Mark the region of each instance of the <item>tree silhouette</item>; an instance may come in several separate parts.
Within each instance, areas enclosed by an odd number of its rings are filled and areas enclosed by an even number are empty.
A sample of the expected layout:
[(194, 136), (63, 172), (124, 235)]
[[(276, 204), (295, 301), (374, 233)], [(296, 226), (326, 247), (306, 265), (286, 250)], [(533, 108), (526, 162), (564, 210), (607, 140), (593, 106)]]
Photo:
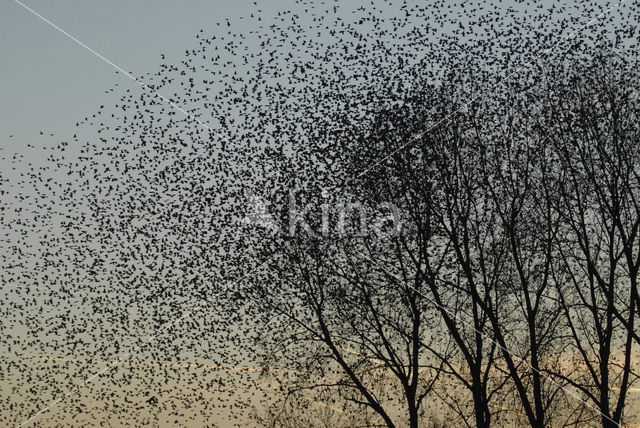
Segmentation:
[(3, 179), (3, 221), (7, 226), (0, 279), (15, 286), (2, 306), (6, 374), (12, 393), (2, 397), (2, 422), (42, 421), (52, 402), (62, 407), (50, 424), (99, 422), (185, 425), (224, 421), (240, 427), (250, 422), (279, 426), (422, 426), (451, 418), (451, 424), (482, 427), (507, 424), (541, 426), (623, 425), (629, 418), (630, 388), (637, 377), (634, 358), (640, 339), (638, 168), (638, 10), (626, 4), (614, 9), (584, 1), (571, 6), (505, 5), (489, 8), (480, 1), (457, 9), (441, 2), (351, 6), (300, 2), (267, 18), (257, 4), (245, 22), (225, 23), (213, 34), (202, 31), (184, 57), (138, 78), (150, 91), (139, 93), (130, 88), (107, 91), (116, 98), (78, 123), (78, 134), (59, 143), (42, 169), (15, 157), (21, 176)]

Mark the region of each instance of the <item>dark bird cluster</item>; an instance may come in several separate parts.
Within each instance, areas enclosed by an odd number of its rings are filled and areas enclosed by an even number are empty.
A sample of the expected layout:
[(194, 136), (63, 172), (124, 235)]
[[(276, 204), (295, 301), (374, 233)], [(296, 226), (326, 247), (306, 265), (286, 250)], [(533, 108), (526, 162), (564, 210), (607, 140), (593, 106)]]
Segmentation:
[[(264, 230), (246, 224), (248, 193), (310, 187), (312, 183), (328, 183), (330, 191), (345, 191), (362, 170), (341, 161), (340, 153), (363, 142), (373, 130), (395, 136), (393, 129), (380, 123), (381, 113), (403, 105), (421, 89), (436, 87), (444, 79), (490, 95), (495, 89), (467, 79), (470, 74), (500, 84), (565, 59), (586, 54), (605, 41), (620, 55), (637, 51), (638, 9), (631, 1), (605, 13), (614, 4), (585, 1), (558, 4), (530, 1), (504, 2), (392, 1), (297, 1), (289, 9), (274, 10), (269, 2), (252, 2), (239, 20), (222, 19), (197, 32), (181, 59), (159, 54), (160, 65), (135, 79), (144, 86), (123, 85), (124, 76), (96, 102), (97, 110), (79, 119), (69, 136), (40, 131), (43, 144), (14, 155), (0, 154), (10, 169), (0, 175), (1, 216), (0, 255), (1, 292), (0, 424), (8, 426), (30, 421), (26, 426), (134, 425), (173, 426), (243, 426), (273, 422), (261, 413), (291, 396), (300, 373), (322, 373), (351, 391), (353, 384), (344, 380), (338, 369), (321, 365), (328, 353), (308, 331), (322, 331), (322, 326), (294, 325), (292, 319), (311, 319), (307, 307), (268, 306), (274, 293), (260, 292), (255, 284), (275, 277), (260, 274), (279, 250)], [(315, 394), (298, 402), (313, 418), (290, 422), (290, 426), (328, 420), (328, 426), (355, 426), (351, 411), (359, 405), (353, 396)], [(365, 153), (372, 167), (379, 158), (383, 169), (394, 162), (393, 152)], [(308, 356), (291, 353), (282, 358), (283, 345), (303, 342)], [(407, 125), (415, 136), (441, 124), (427, 121)], [(344, 339), (334, 346), (353, 358), (355, 345)], [(294, 266), (303, 259), (291, 243), (286, 262)], [(353, 370), (371, 370), (375, 357), (361, 359)], [(299, 292), (279, 296), (286, 302), (303, 298)], [(278, 218), (289, 206), (266, 207)], [(295, 279), (284, 271), (276, 278), (284, 284)], [(28, 157), (36, 152), (47, 160), (39, 164)], [(369, 414), (365, 425), (381, 422)], [(326, 300), (341, 294), (332, 287)], [(356, 314), (349, 321), (359, 326), (362, 321)], [(369, 304), (362, 294), (359, 307)]]

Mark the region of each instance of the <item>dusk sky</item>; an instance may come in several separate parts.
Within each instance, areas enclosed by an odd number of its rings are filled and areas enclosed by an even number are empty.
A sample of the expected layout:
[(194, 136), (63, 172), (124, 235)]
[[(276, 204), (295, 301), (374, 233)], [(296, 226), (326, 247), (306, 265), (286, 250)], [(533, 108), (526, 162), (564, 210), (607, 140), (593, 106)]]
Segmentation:
[[(229, 247), (208, 245), (235, 236), (236, 230), (215, 229), (241, 219), (240, 210), (224, 212), (237, 198), (235, 182), (213, 179), (247, 169), (267, 190), (289, 171), (260, 177), (261, 160), (250, 158), (271, 142), (287, 152), (287, 139), (306, 142), (308, 135), (297, 136), (296, 115), (314, 111), (314, 95), (321, 94), (318, 118), (332, 117), (332, 105), (348, 105), (339, 119), (359, 129), (360, 111), (382, 111), (387, 100), (369, 110), (369, 101), (399, 82), (412, 82), (411, 66), (437, 69), (475, 59), (464, 56), (467, 41), (486, 40), (486, 58), (499, 57), (512, 47), (499, 44), (502, 37), (513, 42), (524, 61), (530, 29), (550, 46), (570, 46), (574, 40), (590, 40), (600, 16), (606, 17), (598, 31), (605, 34), (638, 18), (637, 1), (608, 1), (593, 7), (587, 2), (519, 2), (477, 3), (467, 15), (466, 5), (433, 2), (423, 9), (420, 2), (358, 0), (344, 2), (320, 1), (313, 5), (286, 0), (108, 0), (6, 0), (0, 3), (0, 187), (0, 269), (0, 336), (8, 338), (0, 341), (0, 420), (15, 426), (258, 426), (253, 403), (269, 403), (286, 382), (276, 376), (299, 375), (304, 364), (263, 367), (253, 352), (239, 345), (251, 340), (259, 314), (252, 305), (235, 309), (244, 294), (233, 290), (217, 300), (206, 300), (233, 282), (259, 263), (224, 265), (235, 249), (254, 251), (234, 241)], [(317, 419), (336, 417), (346, 427), (356, 419), (333, 399), (321, 394), (299, 398)], [(274, 316), (264, 336), (317, 339), (317, 333), (304, 332)], [(175, 97), (176, 105), (150, 103), (150, 91), (115, 68), (120, 67), (151, 86), (166, 76), (169, 83), (158, 91), (162, 97)], [(371, 364), (380, 362), (346, 339), (334, 349)], [(495, 406), (523, 421), (515, 393)], [(382, 151), (365, 163), (366, 173), (403, 149)], [(640, 413), (638, 383), (629, 390), (630, 414)], [(183, 106), (205, 121), (197, 124), (184, 119)], [(187, 90), (191, 69), (202, 92)], [(266, 102), (251, 108), (254, 94), (245, 88), (254, 88)], [(294, 76), (295, 85), (279, 87), (283, 75)], [(615, 47), (622, 51), (638, 39), (636, 34)], [(344, 94), (323, 93), (332, 84), (345, 90)], [(270, 132), (279, 118), (288, 132)], [(288, 42), (300, 39), (303, 45), (288, 51)], [(362, 87), (372, 91), (373, 98), (359, 97)], [(246, 131), (246, 141), (226, 141)], [(422, 86), (434, 76), (425, 72), (419, 81)], [(304, 170), (302, 180), (322, 175)], [(212, 183), (233, 183), (208, 189), (209, 178)], [(191, 68), (190, 58), (206, 66)], [(257, 162), (239, 165), (239, 159), (252, 159)], [(438, 403), (430, 411), (450, 409)], [(633, 365), (640, 361), (634, 344)], [(471, 16), (481, 24), (470, 29)], [(461, 385), (445, 390), (466, 392)], [(341, 376), (333, 367), (326, 376)], [(467, 52), (480, 52), (480, 42)], [(445, 338), (447, 332), (425, 334)], [(197, 98), (211, 89), (211, 98)], [(282, 293), (285, 307), (291, 294)], [(272, 369), (274, 377), (259, 375)], [(393, 418), (403, 413), (394, 407)], [(384, 76), (387, 69), (399, 74)]]
[[(56, 133), (69, 132), (80, 117), (97, 108), (104, 100), (104, 91), (112, 87), (114, 83), (133, 88), (137, 84), (125, 76), (116, 74), (114, 68), (15, 2), (2, 2), (0, 17), (0, 53), (2, 60), (0, 71), (0, 96), (5, 100), (0, 106), (0, 127), (3, 131), (2, 147), (10, 146), (5, 134), (13, 134), (17, 141), (34, 138), (40, 129)], [(199, 0), (186, 2), (160, 1), (62, 1), (31, 1), (24, 4), (115, 64), (136, 75), (155, 69), (162, 62), (160, 54), (165, 54), (168, 60), (181, 58), (186, 48), (193, 44), (195, 36), (201, 28), (213, 29), (213, 23), (242, 15), (251, 2), (241, 0), (212, 2)], [(264, 7), (277, 7), (285, 2), (268, 2)]]

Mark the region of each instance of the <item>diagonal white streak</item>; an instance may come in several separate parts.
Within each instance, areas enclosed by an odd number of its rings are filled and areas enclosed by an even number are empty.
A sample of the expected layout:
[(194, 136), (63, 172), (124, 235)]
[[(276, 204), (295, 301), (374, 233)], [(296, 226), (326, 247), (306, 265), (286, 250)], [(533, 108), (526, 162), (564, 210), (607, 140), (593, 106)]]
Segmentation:
[[(438, 121), (423, 131), (411, 137), (409, 141), (377, 161), (354, 177), (347, 181), (343, 187), (351, 181), (359, 179), (370, 171), (378, 166), (397, 153), (404, 150), (414, 143), (428, 132), (432, 130), (451, 119), (456, 114), (467, 108), (471, 104), (484, 96), (498, 87), (501, 83), (498, 83), (489, 88), (489, 90), (484, 92), (477, 96), (473, 97), (459, 108)], [(595, 22), (614, 9), (618, 9), (625, 0), (620, 0), (619, 2), (571, 33), (561, 41), (566, 40), (571, 40), (579, 32), (588, 27)], [(502, 80), (507, 81), (513, 74), (526, 68), (526, 66), (518, 67)], [(544, 50), (544, 53), (550, 53), (561, 42), (558, 42), (551, 47)]]
[[(88, 46), (20, 1), (13, 0), (19, 5), (99, 58), (140, 85), (144, 89), (161, 99), (173, 108), (179, 111), (209, 131), (212, 131), (210, 127), (190, 113), (147, 85), (141, 82), (130, 73), (125, 70)], [(180, 321), (192, 315), (194, 311), (204, 306), (197, 305), (180, 317), (170, 322), (157, 333), (148, 338), (145, 342), (120, 357), (112, 363), (86, 379), (59, 398), (53, 401), (33, 415), (18, 427), (22, 427), (78, 390), (83, 386), (110, 369), (139, 350)], [(443, 123), (465, 107), (460, 108), (413, 137), (406, 143), (376, 162), (358, 175), (353, 179), (358, 179), (400, 151), (406, 148), (428, 132)], [(593, 23), (612, 10), (619, 8), (625, 0), (621, 0), (615, 5), (611, 7), (569, 35), (565, 39), (570, 40), (580, 31)], [(272, 260), (276, 255), (274, 254), (235, 282), (237, 284), (261, 268), (268, 262)], [(492, 339), (487, 337), (491, 341), (511, 356), (529, 365), (525, 360), (512, 354)], [(574, 393), (570, 391), (565, 391), (592, 409), (598, 410)], [(557, 382), (542, 373), (538, 372), (541, 376), (549, 378), (551, 382), (562, 388)], [(480, 95), (471, 99), (467, 104), (474, 102), (484, 95)], [(391, 275), (395, 276), (373, 261), (372, 262)], [(545, 50), (548, 54), (557, 44)], [(416, 289), (413, 289), (427, 299), (429, 298)], [(456, 315), (453, 315), (463, 323), (468, 324)], [(476, 330), (480, 334), (486, 337), (485, 334)], [(441, 309), (447, 311), (446, 307)], [(491, 89), (498, 86), (494, 85)], [(609, 419), (605, 414), (605, 418)]]
[(164, 96), (147, 85), (141, 82), (130, 73), (125, 70), (84, 43), (32, 9), (20, 1), (18, 0), (13, 1), (18, 4), (48, 24), (55, 29), (71, 39), (79, 45), (86, 49), (102, 60), (140, 85), (143, 89), (160, 98), (172, 107), (182, 113), (189, 118), (192, 119), (207, 130), (212, 131), (209, 126), (184, 109), (179, 106), (168, 98)]
[(595, 411), (602, 416), (620, 428), (620, 424), (616, 423), (613, 419), (603, 413), (596, 407), (580, 397), (579, 395), (567, 389), (565, 385), (561, 385), (548, 375), (535, 368), (523, 358), (514, 354), (491, 337), (485, 333), (475, 328), (475, 326), (461, 317), (453, 311), (437, 303), (435, 300), (431, 299), (419, 290), (414, 287), (402, 278), (397, 275), (390, 272), (370, 258), (364, 259), (377, 266), (390, 276), (401, 282), (406, 286), (446, 313), (453, 318), (457, 320), (495, 345), (502, 351), (521, 363), (525, 364), (540, 376), (547, 379), (553, 384), (558, 387), (590, 409)]

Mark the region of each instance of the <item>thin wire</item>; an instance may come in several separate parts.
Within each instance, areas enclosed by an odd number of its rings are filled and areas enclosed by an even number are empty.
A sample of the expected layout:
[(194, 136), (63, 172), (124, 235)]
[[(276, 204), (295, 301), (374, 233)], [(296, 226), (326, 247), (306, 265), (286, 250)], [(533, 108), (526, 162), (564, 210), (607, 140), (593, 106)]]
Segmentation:
[(439, 304), (411, 285), (402, 278), (395, 274), (390, 272), (382, 266), (369, 258), (365, 259), (372, 263), (417, 293), (442, 310), (446, 312), (455, 319), (459, 320), (464, 324), (469, 327), (475, 332), (487, 339), (513, 358), (528, 366), (539, 375), (547, 379), (553, 384), (557, 386), (568, 394), (579, 401), (584, 405), (595, 411), (608, 420), (620, 427), (620, 425), (611, 418), (603, 413), (597, 408), (585, 400), (575, 393), (565, 388), (565, 385), (562, 385), (532, 366), (523, 358), (514, 354), (485, 333), (476, 329), (472, 324), (466, 321), (454, 312)]
[[(91, 48), (49, 20), (18, 0), (13, 1), (18, 4), (104, 61), (136, 82), (144, 89), (157, 96), (174, 108), (193, 120), (206, 129), (212, 131), (210, 127), (166, 97), (140, 81), (128, 72)], [(149, 338), (142, 344), (120, 357), (112, 363), (73, 388), (63, 396), (43, 408), (19, 426), (23, 426), (50, 408), (63, 400), (74, 392), (106, 371), (110, 369), (153, 340), (160, 334), (179, 321), (192, 314), (201, 305), (196, 305), (196, 307), (171, 322), (158, 333)], [(414, 136), (405, 144), (378, 161), (355, 177), (356, 179), (361, 177), (396, 153), (411, 145), (425, 134), (450, 118), (465, 107), (461, 107), (424, 131)], [(567, 39), (571, 39), (575, 34), (599, 19), (614, 8), (618, 8), (625, 0), (621, 1), (569, 35)], [(237, 282), (241, 281), (275, 257), (275, 254), (247, 274)], [(571, 395), (575, 397), (588, 407), (597, 410), (575, 394), (567, 391)], [(514, 356), (508, 350), (489, 338), (494, 343), (509, 355)], [(429, 300), (425, 295), (408, 284), (407, 285), (424, 297)], [(470, 101), (465, 106), (481, 97), (481, 94)], [(615, 423), (617, 423), (605, 415), (601, 415)], [(521, 361), (528, 365), (526, 361), (516, 356)], [(486, 337), (485, 334), (476, 330), (476, 332)], [(547, 54), (554, 47), (546, 49)], [(548, 377), (538, 371), (537, 372), (544, 377)], [(562, 386), (551, 380), (555, 384), (563, 388)], [(373, 263), (386, 270), (373, 261)], [(443, 306), (443, 310), (448, 311)], [(454, 316), (462, 321), (459, 317)]]
[(141, 82), (131, 74), (110, 60), (94, 50), (61, 28), (26, 5), (18, 0), (13, 1), (18, 4), (57, 30), (71, 39), (75, 42), (89, 51), (137, 83), (152, 94), (159, 97), (171, 106), (193, 120), (206, 129), (210, 131), (213, 131), (208, 125), (201, 121), (192, 114), (182, 108), (169, 99), (145, 84)]
[[(456, 114), (465, 109), (471, 104), (495, 89), (502, 83), (500, 82), (491, 87), (488, 91), (485, 91), (479, 95), (471, 98), (471, 100), (465, 103), (459, 108), (446, 116), (425, 130), (411, 137), (408, 142), (403, 145), (382, 158), (354, 177), (346, 182), (343, 188), (350, 182), (360, 178), (395, 154), (405, 149), (414, 143), (428, 132), (432, 130), (447, 121)], [(617, 4), (609, 8), (591, 20), (586, 24), (571, 33), (561, 41), (570, 40), (575, 37), (576, 34), (593, 23), (612, 10), (619, 8), (625, 0), (620, 0)], [(515, 68), (515, 70), (508, 74), (504, 80), (508, 80), (513, 74), (526, 68), (525, 66)], [(560, 42), (558, 42), (551, 47), (542, 51), (546, 54), (550, 53)]]

